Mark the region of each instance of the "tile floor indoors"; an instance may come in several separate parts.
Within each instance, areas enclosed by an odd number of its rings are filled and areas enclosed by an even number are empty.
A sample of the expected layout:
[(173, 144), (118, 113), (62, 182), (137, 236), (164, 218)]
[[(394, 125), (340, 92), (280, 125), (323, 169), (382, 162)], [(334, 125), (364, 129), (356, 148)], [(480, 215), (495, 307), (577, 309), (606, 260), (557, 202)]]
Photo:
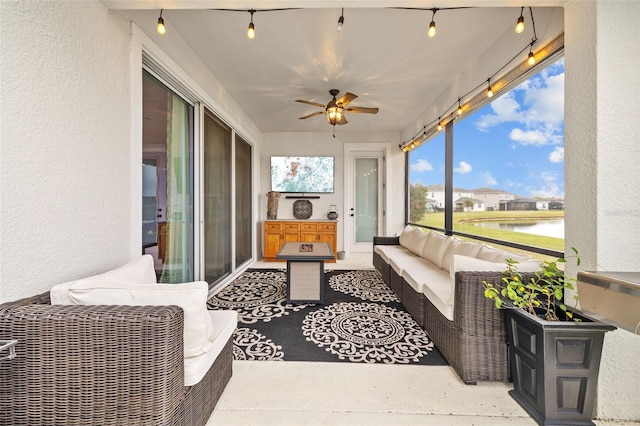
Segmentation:
[[(426, 425), (472, 425), (501, 426), (536, 425), (508, 394), (512, 383), (480, 383), (476, 386), (463, 384), (451, 367), (443, 366), (419, 366), (305, 362), (236, 361), (233, 366), (233, 375), (207, 424), (212, 425)], [(326, 269), (372, 269), (371, 254), (327, 264)], [(255, 262), (251, 268), (279, 268), (285, 264)], [(596, 426), (625, 426), (635, 424), (596, 420)]]

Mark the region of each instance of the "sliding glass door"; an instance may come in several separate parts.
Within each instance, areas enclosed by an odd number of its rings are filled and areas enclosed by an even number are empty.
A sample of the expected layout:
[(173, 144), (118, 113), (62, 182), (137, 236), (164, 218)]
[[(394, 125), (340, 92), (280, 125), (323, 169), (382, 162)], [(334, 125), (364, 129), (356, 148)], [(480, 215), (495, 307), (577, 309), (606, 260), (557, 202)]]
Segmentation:
[(251, 224), (252, 208), (252, 152), (251, 145), (236, 134), (235, 141), (235, 250), (235, 266), (238, 267), (252, 258), (251, 241), (252, 243), (252, 228)]
[[(253, 252), (252, 201), (252, 146), (221, 119), (197, 101), (197, 96), (186, 90), (172, 79), (160, 80), (154, 70), (143, 70), (143, 162), (141, 171), (142, 179), (142, 253), (153, 255), (157, 278), (160, 282), (175, 283), (203, 280), (214, 285), (251, 260)], [(170, 87), (182, 87), (178, 93)], [(165, 81), (173, 81), (171, 86)]]
[(203, 153), (204, 163), (204, 183), (203, 187), (204, 195), (204, 254), (205, 280), (210, 283), (214, 283), (231, 272), (231, 255), (232, 251), (231, 242), (231, 192), (232, 176), (231, 172), (232, 136), (231, 129), (219, 120), (209, 111), (205, 109), (204, 118)]
[(143, 161), (142, 170), (143, 182), (142, 253), (153, 254), (156, 273), (160, 282), (175, 283), (192, 281), (194, 272), (193, 261), (193, 241), (194, 231), (193, 202), (194, 198), (193, 183), (193, 157), (194, 107), (147, 72), (143, 72)]

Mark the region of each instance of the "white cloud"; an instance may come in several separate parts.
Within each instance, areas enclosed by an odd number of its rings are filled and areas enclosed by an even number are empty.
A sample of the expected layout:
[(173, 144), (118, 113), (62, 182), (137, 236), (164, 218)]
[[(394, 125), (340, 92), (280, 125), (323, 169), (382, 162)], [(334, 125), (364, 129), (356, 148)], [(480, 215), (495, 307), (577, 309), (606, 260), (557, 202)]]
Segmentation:
[(531, 197), (554, 198), (564, 198), (564, 192), (561, 186), (558, 182), (559, 175), (554, 172), (543, 171), (536, 176), (536, 180), (540, 182), (537, 186), (527, 186), (527, 192)]
[(465, 174), (469, 173), (472, 169), (472, 166), (468, 163), (464, 161), (462, 161), (458, 164), (460, 165), (456, 168), (454, 168), (454, 172), (456, 172), (461, 174)]
[(562, 147), (556, 147), (549, 155), (549, 161), (553, 163), (559, 163), (563, 161), (564, 159), (564, 148)]
[(515, 98), (515, 92), (510, 92), (497, 99), (490, 104), (492, 110), (492, 114), (486, 114), (481, 116), (479, 121), (475, 123), (478, 130), (484, 131), (488, 131), (490, 127), (500, 124), (504, 122), (509, 122), (513, 121), (520, 122), (522, 118), (520, 111), (519, 112), (520, 106)]
[(564, 76), (563, 63), (551, 66), (533, 78), (527, 80), (511, 91), (491, 103), (491, 113), (483, 115), (474, 123), (477, 129), (485, 132), (490, 131), (492, 127), (505, 123), (520, 124), (524, 129), (514, 127), (510, 136), (512, 140), (522, 144), (539, 146), (549, 144), (562, 144), (562, 129), (564, 118)]
[(514, 128), (509, 134), (509, 138), (514, 141), (522, 145), (534, 145), (538, 146), (545, 145), (553, 143), (550, 136), (545, 134), (539, 130), (523, 130), (518, 128)]
[(411, 164), (410, 168), (412, 169), (410, 170), (417, 172), (432, 171), (433, 167), (427, 160), (423, 159), (419, 159), (416, 163)]
[(497, 185), (497, 180), (488, 172), (483, 172), (482, 175), (484, 182), (484, 184), (491, 186), (493, 186)]
[(531, 197), (550, 198), (564, 198), (564, 193), (560, 189), (559, 185), (556, 183), (550, 183), (537, 188), (531, 188), (529, 192)]

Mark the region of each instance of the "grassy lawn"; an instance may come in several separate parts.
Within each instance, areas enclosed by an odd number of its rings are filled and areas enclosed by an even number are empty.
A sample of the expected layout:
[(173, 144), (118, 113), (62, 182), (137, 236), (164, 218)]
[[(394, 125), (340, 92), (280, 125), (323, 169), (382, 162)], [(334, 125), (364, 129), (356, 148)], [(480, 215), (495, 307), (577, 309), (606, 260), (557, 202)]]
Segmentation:
[[(484, 221), (512, 221), (520, 223), (533, 222), (543, 220), (564, 218), (564, 211), (560, 210), (552, 211), (494, 211), (472, 212), (453, 212), (453, 227), (454, 231), (523, 244), (538, 247), (564, 252), (564, 239), (530, 234), (478, 226), (473, 222)], [(426, 213), (418, 223), (439, 228), (444, 228), (444, 213)], [(518, 250), (508, 248), (512, 251)]]

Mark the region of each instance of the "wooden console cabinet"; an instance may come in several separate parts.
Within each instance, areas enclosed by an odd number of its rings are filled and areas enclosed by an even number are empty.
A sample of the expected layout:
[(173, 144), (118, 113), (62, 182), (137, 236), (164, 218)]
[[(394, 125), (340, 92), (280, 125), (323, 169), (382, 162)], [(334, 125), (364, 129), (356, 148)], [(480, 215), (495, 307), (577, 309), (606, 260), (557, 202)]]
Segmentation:
[(311, 221), (307, 220), (268, 220), (264, 222), (264, 260), (270, 262), (283, 261), (280, 259), (276, 259), (276, 255), (286, 242), (325, 242), (330, 244), (334, 254), (334, 259), (325, 261), (331, 263), (336, 261), (337, 251), (337, 222), (330, 220)]

